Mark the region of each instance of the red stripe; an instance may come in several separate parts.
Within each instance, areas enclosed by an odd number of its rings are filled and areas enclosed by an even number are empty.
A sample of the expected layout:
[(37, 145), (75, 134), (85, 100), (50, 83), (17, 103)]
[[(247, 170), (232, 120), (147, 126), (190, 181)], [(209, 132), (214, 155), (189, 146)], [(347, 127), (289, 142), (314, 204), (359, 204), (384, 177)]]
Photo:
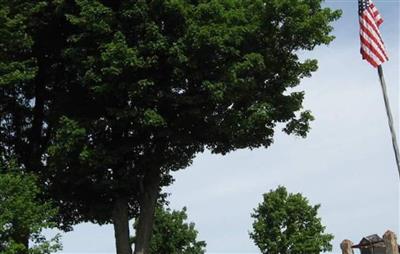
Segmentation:
[(372, 66), (376, 68), (377, 67), (379, 66), (378, 63), (376, 63), (374, 59), (369, 56), (363, 49), (361, 49), (361, 53), (363, 58), (364, 59), (369, 62)]
[(368, 10), (371, 11), (369, 12), (373, 14), (372, 16), (375, 18), (380, 15), (379, 11), (373, 3), (369, 5)]
[(382, 19), (381, 19), (377, 21), (377, 25), (378, 27), (382, 24), (384, 20)]
[[(362, 31), (368, 34), (369, 37), (372, 37), (377, 40), (375, 41), (380, 43), (378, 44), (383, 47), (382, 48), (383, 50), (384, 46), (384, 43), (380, 35), (381, 34), (377, 34), (375, 29), (374, 29), (367, 24), (364, 24), (364, 23), (360, 21), (360, 32)], [(373, 32), (371, 30), (372, 28)]]
[(368, 8), (372, 10), (376, 10), (377, 12), (377, 9), (374, 3), (370, 3), (368, 6)]
[(360, 18), (360, 30), (361, 52), (362, 58), (369, 62), (373, 67), (377, 67), (384, 62), (388, 60), (388, 56), (385, 48), (384, 43), (379, 30), (380, 25), (384, 22), (379, 12), (374, 3), (370, 0), (368, 0), (368, 5), (366, 9), (361, 13)]
[(375, 47), (368, 42), (364, 37), (360, 36), (360, 38), (362, 45), (364, 45), (382, 62), (385, 62), (386, 60)]
[(380, 15), (379, 11), (375, 8), (374, 10), (374, 8), (370, 8), (369, 10), (371, 14), (372, 13), (374, 18)]
[(368, 28), (366, 28), (360, 21), (360, 28), (369, 38), (375, 42), (375, 43), (379, 48), (379, 49), (385, 57), (386, 58), (388, 58), (386, 51), (383, 46), (383, 41), (378, 38), (371, 33)]
[(381, 20), (381, 18), (377, 20), (376, 18), (370, 10), (369, 9), (364, 13), (363, 18), (369, 19), (368, 20), (377, 28), (375, 29), (379, 29), (378, 25), (377, 27), (377, 22)]
[(377, 15), (376, 13), (371, 10), (373, 9), (368, 8), (367, 11), (371, 16), (373, 18), (373, 22), (377, 25), (377, 29), (379, 27), (378, 22), (380, 22), (381, 19), (379, 19), (377, 20), (376, 18), (379, 13), (379, 11)]
[(370, 20), (368, 16), (362, 16), (361, 19), (367, 23), (374, 31), (379, 37), (382, 40), (379, 29), (378, 28), (376, 24), (377, 23), (375, 23), (371, 20)]

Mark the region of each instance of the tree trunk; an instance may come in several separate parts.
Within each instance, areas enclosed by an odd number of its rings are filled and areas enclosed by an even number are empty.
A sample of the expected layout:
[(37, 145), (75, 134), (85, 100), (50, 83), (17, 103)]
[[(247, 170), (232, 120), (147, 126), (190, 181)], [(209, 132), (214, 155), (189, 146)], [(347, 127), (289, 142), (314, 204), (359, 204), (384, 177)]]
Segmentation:
[(115, 239), (117, 254), (132, 254), (132, 251), (129, 236), (129, 227), (128, 206), (128, 202), (126, 198), (118, 198), (115, 202), (113, 213), (113, 220), (115, 236)]
[(134, 254), (150, 254), (149, 250), (153, 227), (154, 219), (154, 214), (156, 206), (158, 196), (159, 192), (159, 186), (161, 178), (159, 170), (153, 170), (145, 176), (143, 190), (145, 190), (141, 193), (140, 206), (140, 212), (137, 226), (136, 231), (136, 235), (135, 250)]

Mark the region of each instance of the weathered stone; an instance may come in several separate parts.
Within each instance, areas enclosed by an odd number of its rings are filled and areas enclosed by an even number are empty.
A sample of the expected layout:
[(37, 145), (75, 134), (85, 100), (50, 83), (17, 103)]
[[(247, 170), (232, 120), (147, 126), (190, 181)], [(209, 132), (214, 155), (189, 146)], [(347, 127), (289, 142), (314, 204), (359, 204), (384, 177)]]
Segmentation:
[(386, 248), (386, 254), (399, 254), (399, 250), (397, 242), (397, 238), (394, 232), (388, 230), (383, 236)]
[(343, 240), (341, 244), (340, 245), (340, 246), (342, 250), (342, 254), (353, 254), (353, 250), (352, 247), (353, 243), (351, 241), (346, 239), (347, 240)]

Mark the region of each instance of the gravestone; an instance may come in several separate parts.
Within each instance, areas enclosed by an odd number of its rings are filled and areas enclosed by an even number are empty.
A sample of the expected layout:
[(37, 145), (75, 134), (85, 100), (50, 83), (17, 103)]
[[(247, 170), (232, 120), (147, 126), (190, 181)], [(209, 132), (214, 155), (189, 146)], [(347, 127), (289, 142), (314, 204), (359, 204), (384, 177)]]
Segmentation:
[(345, 239), (347, 240), (343, 240), (340, 246), (342, 250), (342, 254), (353, 254), (353, 248), (352, 250), (353, 243), (349, 240)]
[(354, 245), (350, 240), (343, 240), (340, 246), (342, 250), (342, 254), (352, 254), (354, 253), (353, 249), (355, 248), (360, 249), (361, 254), (399, 254), (400, 250), (400, 247), (397, 242), (397, 238), (394, 232), (389, 230), (383, 235), (383, 239), (376, 234), (367, 236), (362, 238), (359, 244)]
[(386, 248), (386, 253), (384, 254), (399, 254), (399, 247), (397, 243), (397, 238), (394, 232), (388, 230), (383, 236)]

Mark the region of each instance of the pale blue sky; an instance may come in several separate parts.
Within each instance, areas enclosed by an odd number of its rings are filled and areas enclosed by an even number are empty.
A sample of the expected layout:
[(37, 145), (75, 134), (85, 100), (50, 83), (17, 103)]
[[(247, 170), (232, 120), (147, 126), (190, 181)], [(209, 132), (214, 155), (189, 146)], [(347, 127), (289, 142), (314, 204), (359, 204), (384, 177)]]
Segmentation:
[[(250, 217), (252, 210), (261, 200), (262, 194), (280, 185), (284, 185), (292, 192), (300, 192), (307, 196), (313, 204), (321, 203), (320, 215), (329, 232), (335, 235), (334, 252), (340, 252), (339, 245), (340, 241), (347, 238), (357, 242), (365, 235), (376, 233), (382, 235), (387, 228), (399, 233), (399, 178), (395, 164), (385, 110), (376, 70), (361, 60), (359, 53), (357, 6), (357, 0), (339, 1), (326, 1), (327, 6), (343, 9), (343, 18), (335, 23), (335, 34), (338, 38), (328, 47), (321, 47), (311, 53), (306, 53), (303, 57), (314, 57), (318, 59), (320, 68), (312, 77), (303, 81), (300, 89), (306, 91), (305, 108), (312, 110), (316, 119), (312, 125), (312, 129), (307, 139), (296, 138), (277, 132), (275, 142), (269, 149), (241, 150), (224, 156), (212, 155), (208, 152), (198, 155), (191, 167), (175, 174), (176, 182), (165, 190), (171, 193), (169, 200), (172, 208), (179, 209), (187, 205), (190, 220), (195, 222), (200, 234), (199, 238), (206, 241), (208, 253), (258, 253), (256, 248), (248, 236), (252, 221)], [(386, 77), (389, 93), (398, 133), (399, 87), (399, 13), (400, 4), (398, 0), (375, 1), (385, 20), (381, 30), (390, 55), (390, 61), (383, 66)], [(111, 225), (100, 227), (89, 224), (83, 224), (75, 227), (74, 231), (63, 236), (64, 253), (114, 253), (114, 239)]]

